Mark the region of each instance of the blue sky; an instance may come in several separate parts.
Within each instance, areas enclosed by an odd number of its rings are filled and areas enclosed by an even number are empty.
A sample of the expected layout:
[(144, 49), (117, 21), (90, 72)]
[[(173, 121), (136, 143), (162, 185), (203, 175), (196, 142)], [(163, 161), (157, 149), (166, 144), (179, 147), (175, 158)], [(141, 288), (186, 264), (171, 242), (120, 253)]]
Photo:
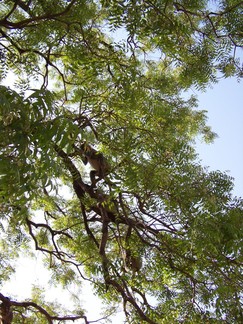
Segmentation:
[[(238, 196), (243, 198), (243, 79), (240, 83), (236, 80), (236, 76), (231, 78), (220, 79), (218, 83), (213, 85), (212, 88), (208, 87), (205, 92), (194, 91), (199, 101), (199, 109), (208, 111), (208, 123), (212, 128), (213, 131), (218, 135), (213, 144), (207, 145), (209, 144), (198, 143), (197, 148), (202, 164), (210, 167), (210, 170), (214, 170), (227, 171), (230, 176), (234, 177), (235, 188), (233, 193)], [(117, 41), (126, 39), (126, 31), (122, 28), (112, 33), (108, 32), (112, 38)], [(148, 57), (152, 59), (159, 59), (160, 55), (156, 51)], [(243, 52), (238, 52), (239, 56), (243, 62)], [(212, 0), (211, 5), (215, 5)]]
[(221, 80), (211, 88), (207, 88), (206, 93), (197, 93), (199, 101), (199, 108), (204, 109), (208, 111), (208, 123), (217, 134), (218, 136), (212, 145), (198, 143), (197, 149), (203, 165), (209, 166), (211, 170), (229, 171), (229, 175), (235, 178), (235, 183), (234, 194), (237, 196), (243, 197), (243, 108), (243, 81), (239, 82), (234, 78), (230, 78)]

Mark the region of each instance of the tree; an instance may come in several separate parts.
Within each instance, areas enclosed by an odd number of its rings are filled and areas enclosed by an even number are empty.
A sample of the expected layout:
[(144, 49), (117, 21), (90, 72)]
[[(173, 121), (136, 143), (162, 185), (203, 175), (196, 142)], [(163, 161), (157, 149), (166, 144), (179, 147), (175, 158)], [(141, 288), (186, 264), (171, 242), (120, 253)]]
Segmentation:
[[(203, 89), (220, 76), (243, 76), (238, 50), (242, 48), (242, 2), (236, 1), (90, 1), (66, 1), (7, 0), (1, 3), (1, 73), (2, 85), (8, 73), (14, 73), (16, 79), (14, 87), (1, 86), (1, 142), (0, 146), (1, 190), (1, 285), (13, 272), (12, 262), (22, 250), (34, 248), (42, 251), (56, 281), (66, 286), (73, 282), (89, 281), (93, 284), (94, 292), (107, 303), (107, 309), (122, 303), (128, 323), (236, 323), (242, 321), (242, 200), (232, 196), (233, 181), (230, 177), (219, 171), (210, 172), (199, 164), (194, 146), (195, 136), (201, 136), (207, 141), (212, 141), (215, 135), (206, 124), (206, 112), (197, 110), (197, 99), (183, 94), (192, 86)], [(81, 318), (88, 324), (87, 318), (82, 310), (72, 316), (64, 314), (55, 306), (46, 304), (35, 296), (32, 301), (17, 301), (0, 293), (2, 323), (51, 323), (56, 320), (65, 321)], [(122, 32), (126, 40), (112, 40), (113, 31)], [(93, 169), (89, 174), (85, 164)]]

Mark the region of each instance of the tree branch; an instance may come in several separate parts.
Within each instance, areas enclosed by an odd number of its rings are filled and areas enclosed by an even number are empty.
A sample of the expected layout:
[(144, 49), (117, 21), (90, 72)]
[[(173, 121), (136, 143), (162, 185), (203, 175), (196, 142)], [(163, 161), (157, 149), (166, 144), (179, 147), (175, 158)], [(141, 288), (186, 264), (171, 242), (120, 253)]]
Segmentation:
[[(18, 302), (11, 300), (7, 297), (0, 293), (0, 300), (1, 300), (3, 304), (9, 304), (9, 307), (13, 307), (12, 306), (16, 307), (29, 308), (33, 308), (37, 309), (38, 312), (45, 316), (49, 324), (53, 324), (53, 321), (57, 320), (62, 321), (74, 321), (82, 318), (83, 319), (84, 319), (87, 324), (89, 323), (86, 316), (82, 315), (74, 316), (54, 316), (49, 314), (44, 308), (37, 304), (33, 302)], [(4, 322), (3, 323), (9, 324), (12, 322)]]

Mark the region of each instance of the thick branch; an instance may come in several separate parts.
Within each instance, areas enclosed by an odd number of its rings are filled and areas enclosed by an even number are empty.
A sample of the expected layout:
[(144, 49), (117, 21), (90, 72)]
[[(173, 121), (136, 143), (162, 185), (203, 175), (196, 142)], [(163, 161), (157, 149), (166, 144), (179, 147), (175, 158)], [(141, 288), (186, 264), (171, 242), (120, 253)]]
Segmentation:
[[(83, 319), (84, 319), (87, 324), (89, 323), (86, 316), (82, 315), (74, 316), (54, 316), (49, 314), (44, 308), (37, 304), (33, 302), (19, 302), (13, 301), (6, 297), (2, 294), (0, 292), (0, 299), (4, 305), (5, 304), (7, 303), (10, 307), (14, 306), (15, 307), (29, 308), (33, 308), (35, 309), (43, 315), (45, 316), (49, 324), (53, 324), (54, 319), (55, 320), (64, 321), (74, 321), (82, 318)], [(3, 322), (3, 323), (7, 323), (7, 322)], [(8, 323), (12, 323), (10, 322), (8, 322)]]

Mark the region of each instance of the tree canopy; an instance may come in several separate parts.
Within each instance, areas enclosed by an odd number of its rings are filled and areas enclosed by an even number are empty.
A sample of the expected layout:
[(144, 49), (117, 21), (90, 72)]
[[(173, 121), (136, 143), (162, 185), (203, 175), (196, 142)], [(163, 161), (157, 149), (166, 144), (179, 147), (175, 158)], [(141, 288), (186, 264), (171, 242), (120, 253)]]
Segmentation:
[[(243, 73), (240, 52), (243, 45), (243, 2), (234, 0), (197, 1), (193, 0), (94, 1), (76, 0), (6, 0), (0, 2), (0, 57), (1, 61), (0, 112), (1, 141), (0, 146), (0, 257), (0, 285), (4, 285), (14, 271), (14, 262), (23, 251), (42, 251), (44, 264), (50, 269), (54, 281), (66, 287), (88, 281), (92, 284), (94, 293), (105, 302), (108, 314), (122, 304), (127, 323), (239, 323), (243, 321), (242, 302), (242, 265), (243, 201), (232, 194), (233, 180), (223, 172), (211, 171), (200, 165), (195, 148), (195, 139), (199, 136), (209, 143), (216, 136), (206, 123), (207, 113), (197, 108), (197, 99), (186, 92), (193, 87), (202, 90), (223, 76), (241, 78)], [(36, 291), (31, 300), (18, 300), (0, 293), (2, 319), (4, 323), (46, 323), (81, 320), (89, 324), (89, 319), (82, 308), (64, 313), (57, 306), (49, 304), (41, 296), (41, 291)], [(15, 84), (8, 85), (6, 81), (11, 76)]]

